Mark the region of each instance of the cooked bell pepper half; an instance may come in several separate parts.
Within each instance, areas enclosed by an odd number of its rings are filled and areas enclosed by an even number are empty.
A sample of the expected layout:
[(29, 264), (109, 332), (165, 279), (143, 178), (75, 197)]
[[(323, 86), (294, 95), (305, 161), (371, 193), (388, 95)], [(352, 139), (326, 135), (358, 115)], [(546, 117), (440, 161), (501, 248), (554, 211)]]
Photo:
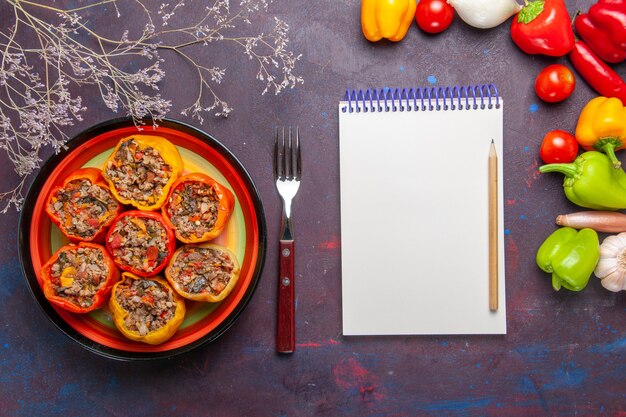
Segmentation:
[(113, 286), (118, 280), (120, 275), (112, 259), (103, 246), (89, 242), (81, 242), (61, 247), (42, 267), (41, 272), (44, 296), (54, 305), (74, 313), (87, 313), (104, 305)]
[(595, 149), (606, 153), (615, 167), (618, 168), (622, 165), (615, 155), (615, 151), (626, 148), (626, 108), (619, 99), (615, 98), (597, 97), (590, 100), (581, 111), (577, 124), (575, 132), (575, 136), (580, 145), (587, 150)]
[(204, 243), (199, 245), (186, 245), (179, 248), (174, 254), (165, 271), (166, 278), (177, 292), (185, 298), (196, 301), (217, 302), (222, 300), (229, 295), (235, 286), (240, 274), (240, 266), (235, 254), (226, 247), (215, 244)]
[(118, 215), (123, 211), (123, 207), (115, 198), (111, 192), (108, 185), (103, 179), (101, 170), (96, 168), (82, 168), (75, 171), (64, 180), (61, 186), (53, 188), (49, 196), (45, 210), (52, 222), (58, 226), (61, 232), (73, 242), (83, 241), (88, 242), (103, 242), (107, 229)]
[(397, 42), (403, 39), (407, 32), (412, 22), (415, 15), (417, 4), (415, 0), (362, 0), (361, 9), (361, 17), (362, 31), (366, 39), (370, 41), (375, 42), (385, 38), (393, 42)]
[(176, 332), (184, 320), (186, 308), (184, 299), (173, 290), (164, 278), (158, 276), (143, 278), (129, 272), (122, 272), (122, 280), (114, 284), (109, 304), (115, 326), (126, 337), (132, 340), (154, 345), (160, 344), (170, 339)]
[(103, 175), (116, 198), (123, 204), (132, 205), (138, 209), (147, 211), (159, 209), (165, 201), (170, 188), (174, 181), (183, 173), (183, 162), (176, 146), (164, 137), (148, 135), (133, 135), (120, 140), (115, 149), (105, 162), (103, 169)]
[(169, 196), (162, 208), (162, 215), (168, 225), (174, 229), (176, 237), (184, 243), (195, 243), (207, 241), (216, 238), (225, 228), (234, 208), (235, 200), (231, 191), (207, 175), (200, 173), (191, 173), (180, 178), (172, 185)]
[(583, 207), (599, 210), (615, 210), (626, 209), (626, 174), (622, 168), (615, 169), (607, 155), (594, 151), (587, 151), (578, 156), (573, 163), (557, 163), (544, 165), (538, 168), (541, 173), (558, 172), (565, 174), (563, 186), (566, 197), (573, 203)]
[(578, 231), (569, 227), (563, 227), (552, 233), (540, 246), (536, 255), (536, 264), (544, 271), (552, 274), (552, 287), (558, 291), (562, 287), (574, 291), (580, 291), (585, 288), (599, 260), (600, 253), (598, 236), (596, 232), (588, 227)]
[(556, 57), (566, 55), (574, 46), (575, 38), (570, 19), (564, 0), (536, 0), (531, 2), (525, 1), (523, 7), (512, 22), (511, 33), (512, 40), (521, 50), (528, 54), (540, 54)]
[(139, 276), (146, 277), (155, 275), (165, 268), (176, 247), (176, 241), (174, 233), (170, 226), (166, 223), (159, 212), (147, 212), (136, 210), (132, 210), (123, 213), (115, 219), (106, 237), (106, 246), (116, 265), (124, 271), (131, 272)]

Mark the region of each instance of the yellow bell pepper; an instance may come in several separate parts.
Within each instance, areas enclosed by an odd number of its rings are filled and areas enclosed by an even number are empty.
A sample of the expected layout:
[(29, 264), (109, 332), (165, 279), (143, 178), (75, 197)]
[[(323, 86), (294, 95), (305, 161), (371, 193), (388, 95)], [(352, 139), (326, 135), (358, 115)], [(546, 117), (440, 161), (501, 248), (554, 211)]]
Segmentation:
[(379, 41), (383, 38), (396, 42), (404, 38), (414, 18), (416, 9), (416, 0), (362, 0), (361, 15), (362, 30), (366, 39), (373, 42)]
[[(132, 340), (154, 345), (160, 344), (170, 339), (176, 332), (184, 320), (186, 309), (184, 299), (172, 289), (166, 280), (159, 276), (143, 278), (129, 272), (122, 272), (122, 279), (113, 286), (109, 304), (115, 326), (126, 337)], [(128, 304), (144, 311), (149, 311), (154, 302), (152, 295), (156, 290), (163, 291), (172, 296), (174, 307), (173, 316), (168, 318), (169, 313), (167, 309), (154, 319), (164, 319), (165, 321), (161, 326), (155, 329), (151, 329), (150, 323), (143, 323), (144, 328), (140, 329), (141, 323), (125, 323), (130, 312), (120, 304), (118, 297), (129, 299)]]
[(620, 168), (621, 163), (615, 155), (615, 151), (626, 148), (626, 107), (623, 106), (621, 100), (614, 98), (608, 98), (600, 96), (589, 101), (582, 110), (576, 127), (575, 136), (580, 145), (586, 150), (597, 150), (605, 152), (613, 164), (615, 168)]
[[(183, 167), (183, 161), (175, 145), (165, 138), (158, 136), (137, 134), (120, 139), (113, 153), (106, 159), (102, 172), (103, 176), (117, 200), (126, 205), (134, 205), (138, 210), (150, 211), (158, 209), (164, 204), (172, 184), (182, 175)], [(155, 151), (163, 160), (162, 169), (156, 172), (153, 155), (144, 160), (145, 153)]]

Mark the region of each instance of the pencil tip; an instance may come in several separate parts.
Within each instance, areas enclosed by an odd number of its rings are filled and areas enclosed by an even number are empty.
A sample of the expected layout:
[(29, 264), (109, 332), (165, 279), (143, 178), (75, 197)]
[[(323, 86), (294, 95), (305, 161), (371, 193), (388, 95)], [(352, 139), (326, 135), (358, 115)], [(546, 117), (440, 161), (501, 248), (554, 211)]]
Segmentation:
[(491, 143), (494, 144), (494, 140), (492, 138)]

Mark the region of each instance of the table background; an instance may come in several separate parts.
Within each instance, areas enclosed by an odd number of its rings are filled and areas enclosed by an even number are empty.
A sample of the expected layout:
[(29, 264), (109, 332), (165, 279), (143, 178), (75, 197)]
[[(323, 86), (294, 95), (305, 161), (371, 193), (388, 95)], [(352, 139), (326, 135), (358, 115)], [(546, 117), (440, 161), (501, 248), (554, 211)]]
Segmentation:
[[(291, 49), (303, 55), (296, 69), (305, 83), (280, 95), (259, 95), (262, 88), (254, 78), (257, 69), (241, 56), (219, 63), (229, 69), (221, 94), (235, 110), (228, 119), (208, 118), (203, 125), (177, 113), (190, 103), (185, 95), (190, 77), (182, 60), (170, 55), (163, 64), (167, 75), (161, 92), (175, 104), (169, 116), (202, 128), (224, 143), (248, 169), (262, 196), (268, 227), (268, 251), (262, 278), (252, 301), (231, 330), (216, 342), (170, 360), (137, 363), (117, 362), (86, 351), (58, 331), (35, 304), (27, 288), (18, 259), (17, 242), (18, 213), (12, 210), (0, 218), (0, 235), (4, 243), (0, 261), (0, 416), (68, 415), (303, 416), (554, 416), (626, 416), (626, 296), (605, 291), (594, 277), (583, 293), (553, 292), (549, 277), (534, 265), (535, 250), (553, 229), (556, 214), (579, 210), (566, 200), (561, 190), (562, 175), (538, 175), (538, 147), (545, 132), (557, 128), (573, 131), (581, 108), (595, 94), (580, 77), (574, 95), (561, 104), (543, 104), (532, 91), (535, 75), (549, 63), (570, 63), (565, 59), (524, 55), (509, 38), (509, 22), (489, 31), (470, 28), (457, 17), (449, 30), (436, 36), (425, 35), (414, 24), (404, 40), (397, 44), (367, 42), (360, 33), (360, 8), (358, 0), (275, 1), (259, 24), (270, 24), (273, 14), (290, 24)], [(392, 87), (463, 84), (495, 82), (504, 98), (506, 290), (509, 334), (502, 336), (343, 337), (341, 333), (341, 301), (338, 134), (337, 104), (346, 88)], [(303, 183), (294, 204), (296, 235), (297, 346), (294, 355), (280, 356), (274, 352), (277, 280), (277, 244), (281, 204), (270, 175), (273, 126), (292, 124), (301, 127), (304, 154)], [(71, 136), (96, 123), (116, 117), (85, 90), (80, 92), (89, 108), (84, 121), (67, 129)], [(0, 170), (4, 183), (18, 180), (3, 154)], [(0, 24), (4, 30), (12, 23), (8, 6), (0, 5)], [(586, 10), (593, 1), (567, 1), (568, 11)], [(464, 203), (451, 197), (450, 204), (456, 204), (462, 217)], [(452, 262), (457, 249), (452, 240), (449, 249)], [(74, 6), (74, 2), (56, 1), (55, 6)], [(615, 69), (626, 77), (625, 63)], [(448, 150), (442, 143), (442, 164)], [(442, 264), (440, 279), (445, 279), (446, 269)], [(148, 2), (155, 11), (161, 2)], [(123, 22), (132, 22), (132, 16), (124, 15)]]

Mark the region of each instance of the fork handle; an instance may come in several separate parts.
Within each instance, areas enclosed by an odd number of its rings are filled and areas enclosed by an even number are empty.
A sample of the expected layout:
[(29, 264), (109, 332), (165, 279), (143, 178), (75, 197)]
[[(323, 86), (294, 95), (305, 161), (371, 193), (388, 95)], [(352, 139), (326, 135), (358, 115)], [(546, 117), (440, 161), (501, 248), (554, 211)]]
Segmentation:
[(292, 353), (295, 348), (295, 315), (294, 260), (294, 240), (280, 240), (279, 286), (278, 303), (277, 330), (277, 351), (281, 353)]

